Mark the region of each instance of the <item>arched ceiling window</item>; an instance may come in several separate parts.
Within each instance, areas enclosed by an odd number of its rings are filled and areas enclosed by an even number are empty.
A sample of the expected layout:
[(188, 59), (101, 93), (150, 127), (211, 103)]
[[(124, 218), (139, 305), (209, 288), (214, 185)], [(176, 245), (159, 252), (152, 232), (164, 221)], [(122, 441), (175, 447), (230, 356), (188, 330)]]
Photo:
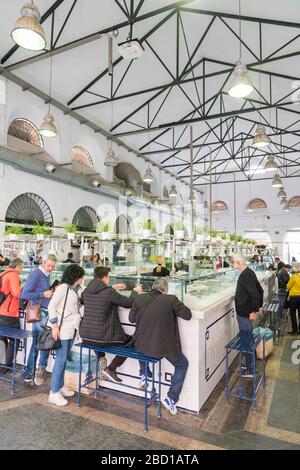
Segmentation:
[(220, 212), (229, 210), (227, 204), (223, 201), (219, 201), (219, 200), (212, 203), (212, 211), (215, 212)]
[(46, 224), (53, 227), (53, 217), (50, 209), (47, 203), (39, 196), (33, 193), (23, 193), (15, 198), (10, 204), (6, 212), (5, 219), (6, 222), (14, 223), (18, 223), (32, 225), (37, 222), (40, 224)]
[(125, 235), (126, 235), (130, 233), (130, 225), (129, 221), (126, 216), (122, 215), (121, 215), (116, 219), (115, 230), (116, 234)]
[(99, 217), (97, 215), (96, 211), (92, 208), (88, 206), (84, 206), (79, 209), (75, 214), (72, 222), (73, 224), (77, 224), (78, 228), (79, 231), (88, 232), (89, 232), (93, 231), (99, 221)]
[(87, 149), (85, 147), (77, 145), (72, 148), (72, 162), (74, 162), (91, 167), (93, 167), (93, 161), (91, 156)]
[(265, 201), (259, 198), (255, 198), (248, 203), (247, 210), (251, 210), (266, 209), (267, 207), (267, 205)]
[(42, 136), (40, 135), (37, 127), (30, 121), (26, 119), (22, 118), (15, 118), (11, 123), (8, 130), (8, 135), (12, 136), (19, 139), (29, 143), (43, 148), (44, 144)]
[(168, 190), (166, 186), (164, 186), (163, 189), (163, 198), (169, 200), (169, 194)]
[(288, 203), (289, 206), (294, 207), (300, 207), (300, 196), (296, 196), (292, 198), (291, 198)]
[(131, 188), (137, 190), (138, 192), (139, 188), (143, 188), (143, 181), (141, 176), (139, 172), (132, 164), (124, 162), (122, 162), (117, 165), (114, 169), (114, 173), (117, 178), (125, 182), (127, 188)]

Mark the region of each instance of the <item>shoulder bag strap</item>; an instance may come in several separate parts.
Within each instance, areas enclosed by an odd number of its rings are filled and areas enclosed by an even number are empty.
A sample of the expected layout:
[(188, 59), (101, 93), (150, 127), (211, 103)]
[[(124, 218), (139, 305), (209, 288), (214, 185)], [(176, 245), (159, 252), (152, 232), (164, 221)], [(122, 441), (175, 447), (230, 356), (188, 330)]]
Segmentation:
[(70, 286), (68, 286), (65, 298), (62, 314), (59, 326), (59, 330), (61, 329), (63, 322), (65, 311), (67, 301), (70, 288), (68, 287)]

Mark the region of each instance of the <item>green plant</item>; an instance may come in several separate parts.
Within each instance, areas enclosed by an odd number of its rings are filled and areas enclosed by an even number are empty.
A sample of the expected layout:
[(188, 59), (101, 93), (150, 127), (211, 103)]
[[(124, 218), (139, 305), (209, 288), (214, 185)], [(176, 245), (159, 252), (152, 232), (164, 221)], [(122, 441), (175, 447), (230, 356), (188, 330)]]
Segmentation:
[(225, 232), (221, 233), (221, 236), (222, 240), (227, 240), (228, 238), (228, 233), (223, 233)]
[(236, 236), (237, 238), (236, 234), (232, 233), (233, 234), (229, 234), (230, 241), (234, 241), (232, 242), (236, 241)]
[(210, 232), (211, 238), (218, 238), (216, 237), (220, 234), (219, 233), (217, 230), (213, 229), (212, 228)]
[(241, 235), (237, 235), (236, 237), (236, 241), (239, 242), (243, 242), (243, 237)]
[(153, 231), (155, 229), (155, 225), (153, 221), (150, 219), (144, 219), (139, 222), (139, 226), (144, 230), (148, 230)]
[(5, 234), (12, 235), (16, 235), (25, 233), (25, 228), (19, 225), (15, 225), (13, 226), (6, 226), (5, 229)]
[(185, 226), (183, 222), (179, 220), (175, 220), (171, 225), (171, 227), (172, 227), (174, 231), (183, 231), (181, 230), (185, 231)]
[(66, 233), (76, 233), (76, 232), (78, 229), (78, 225), (77, 223), (73, 224), (67, 223), (63, 225), (63, 227)]
[(103, 221), (99, 221), (96, 226), (96, 232), (99, 233), (107, 233), (112, 232), (112, 224), (110, 221), (106, 220), (101, 220)]
[(197, 235), (201, 235), (209, 233), (209, 228), (207, 224), (203, 226), (196, 226), (195, 231), (195, 232)]
[(49, 226), (45, 224), (41, 224), (37, 221), (36, 220), (35, 225), (32, 229), (31, 233), (35, 235), (42, 235), (51, 236), (52, 234), (52, 230)]

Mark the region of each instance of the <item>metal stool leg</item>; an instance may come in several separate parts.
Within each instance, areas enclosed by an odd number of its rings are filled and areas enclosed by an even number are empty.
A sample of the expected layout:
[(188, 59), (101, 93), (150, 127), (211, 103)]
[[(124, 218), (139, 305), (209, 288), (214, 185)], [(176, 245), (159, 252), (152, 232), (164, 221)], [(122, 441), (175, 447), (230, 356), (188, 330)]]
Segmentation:
[(227, 348), (226, 350), (226, 397), (227, 405), (229, 402), (229, 352)]
[(13, 370), (12, 383), (11, 393), (12, 395), (15, 393), (16, 383), (16, 364), (17, 346), (17, 339), (14, 339), (14, 344), (13, 359), (13, 363), (12, 372)]
[(254, 349), (252, 355), (253, 366), (254, 370), (253, 371), (253, 397), (252, 402), (254, 410), (256, 411), (257, 406), (256, 395), (256, 391), (257, 375), (257, 371), (256, 356), (256, 352)]
[(159, 360), (158, 365), (158, 375), (159, 391), (158, 406), (158, 410), (157, 415), (159, 419), (161, 416), (161, 380), (162, 376), (161, 367), (161, 360)]
[(145, 366), (145, 386), (144, 405), (144, 431), (147, 432), (148, 432), (148, 418), (147, 414), (148, 406), (148, 362), (146, 361), (144, 362)]
[(79, 408), (81, 404), (81, 393), (82, 379), (81, 381), (82, 373), (82, 346), (80, 346), (80, 355), (79, 372), (78, 389), (78, 397), (77, 404)]

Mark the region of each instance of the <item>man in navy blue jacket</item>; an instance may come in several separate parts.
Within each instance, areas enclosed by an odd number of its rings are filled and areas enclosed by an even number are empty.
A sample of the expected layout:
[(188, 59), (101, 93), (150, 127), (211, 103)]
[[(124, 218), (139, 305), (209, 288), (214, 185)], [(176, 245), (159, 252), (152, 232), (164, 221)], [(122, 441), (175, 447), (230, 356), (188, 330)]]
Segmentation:
[[(26, 281), (21, 294), (21, 299), (26, 300), (32, 305), (37, 305), (38, 303), (41, 307), (41, 321), (32, 324), (32, 330), (33, 340), (27, 362), (26, 372), (24, 378), (24, 382), (31, 382), (35, 371), (38, 354), (38, 336), (43, 330), (47, 323), (48, 309), (49, 302), (53, 295), (53, 291), (49, 289), (51, 285), (50, 275), (56, 265), (56, 257), (52, 255), (48, 255), (48, 257), (40, 267), (30, 273)], [(46, 375), (46, 368), (48, 363), (49, 351), (40, 351), (39, 365), (35, 373), (35, 381), (36, 385), (43, 385)]]

